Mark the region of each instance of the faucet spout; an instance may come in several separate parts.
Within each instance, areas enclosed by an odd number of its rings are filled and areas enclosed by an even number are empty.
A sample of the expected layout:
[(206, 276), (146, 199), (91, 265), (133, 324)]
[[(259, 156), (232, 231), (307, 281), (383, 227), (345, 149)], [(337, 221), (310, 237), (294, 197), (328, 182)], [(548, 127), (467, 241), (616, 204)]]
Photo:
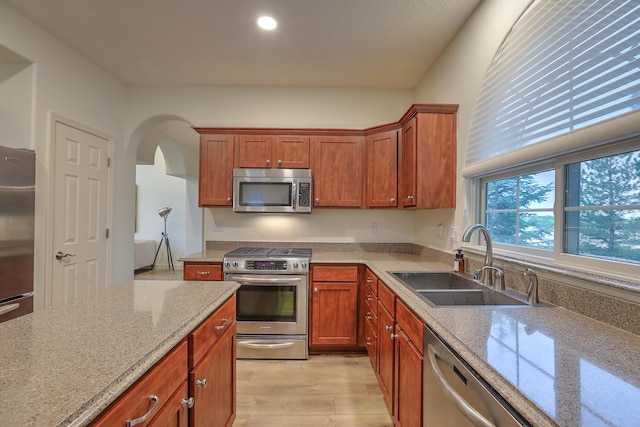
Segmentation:
[[(483, 235), (485, 239), (486, 245), (486, 250), (484, 263), (484, 267), (491, 267), (493, 262), (493, 255), (492, 242), (489, 231), (486, 227), (481, 224), (475, 224), (468, 227), (464, 232), (462, 238), (462, 242), (470, 242), (471, 236), (476, 230), (480, 230)], [(485, 285), (489, 286), (493, 286), (493, 274), (485, 269), (482, 272), (482, 281)]]

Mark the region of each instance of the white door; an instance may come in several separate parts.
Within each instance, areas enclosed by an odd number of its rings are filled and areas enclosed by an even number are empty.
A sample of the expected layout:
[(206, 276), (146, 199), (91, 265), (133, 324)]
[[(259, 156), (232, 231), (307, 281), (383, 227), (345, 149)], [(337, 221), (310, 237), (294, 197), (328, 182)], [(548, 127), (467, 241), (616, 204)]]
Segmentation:
[(54, 152), (53, 232), (52, 251), (53, 264), (51, 282), (51, 307), (61, 303), (106, 287), (107, 281), (107, 241), (109, 162), (109, 140), (57, 121), (55, 125)]

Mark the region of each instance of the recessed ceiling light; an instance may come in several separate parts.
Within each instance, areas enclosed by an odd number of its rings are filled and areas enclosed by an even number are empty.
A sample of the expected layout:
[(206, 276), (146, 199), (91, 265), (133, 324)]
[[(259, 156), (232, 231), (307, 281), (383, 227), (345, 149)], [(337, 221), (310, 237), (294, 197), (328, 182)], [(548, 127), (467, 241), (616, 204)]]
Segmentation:
[(257, 22), (259, 27), (265, 30), (274, 30), (277, 26), (277, 22), (271, 17), (267, 16), (263, 16), (259, 18), (258, 18)]

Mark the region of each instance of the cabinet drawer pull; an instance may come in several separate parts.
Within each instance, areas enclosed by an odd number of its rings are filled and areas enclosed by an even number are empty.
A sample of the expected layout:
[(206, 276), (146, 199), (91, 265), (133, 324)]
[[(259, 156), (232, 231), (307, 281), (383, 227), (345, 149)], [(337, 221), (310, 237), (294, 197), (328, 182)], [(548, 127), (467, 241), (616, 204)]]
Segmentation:
[(226, 318), (222, 318), (222, 325), (218, 325), (213, 328), (217, 331), (218, 331), (223, 329), (227, 327), (228, 323), (228, 321)]
[(194, 406), (194, 397), (191, 397), (187, 399), (183, 399), (181, 403), (182, 407), (188, 406), (186, 407), (191, 408)]
[(206, 388), (207, 384), (207, 379), (205, 378), (201, 380), (196, 380), (196, 387), (201, 386), (199, 387)]
[(149, 398), (150, 403), (153, 403), (152, 407), (148, 411), (146, 414), (141, 417), (131, 420), (127, 420), (126, 427), (131, 427), (143, 423), (148, 419), (158, 406), (159, 402), (159, 398), (155, 395), (151, 395)]
[(199, 275), (209, 275), (210, 273), (210, 271), (197, 271), (195, 272)]

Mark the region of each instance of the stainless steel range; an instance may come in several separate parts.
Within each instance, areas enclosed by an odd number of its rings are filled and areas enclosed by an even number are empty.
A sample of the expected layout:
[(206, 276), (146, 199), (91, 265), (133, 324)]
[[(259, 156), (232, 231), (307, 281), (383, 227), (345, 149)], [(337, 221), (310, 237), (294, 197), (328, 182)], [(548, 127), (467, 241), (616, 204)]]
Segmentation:
[(225, 254), (223, 261), (223, 268), (225, 280), (237, 282), (241, 285), (237, 292), (237, 357), (244, 359), (308, 359), (308, 349), (307, 317), (308, 309), (308, 281), (309, 263), (313, 252), (308, 248), (264, 248), (242, 247)]

